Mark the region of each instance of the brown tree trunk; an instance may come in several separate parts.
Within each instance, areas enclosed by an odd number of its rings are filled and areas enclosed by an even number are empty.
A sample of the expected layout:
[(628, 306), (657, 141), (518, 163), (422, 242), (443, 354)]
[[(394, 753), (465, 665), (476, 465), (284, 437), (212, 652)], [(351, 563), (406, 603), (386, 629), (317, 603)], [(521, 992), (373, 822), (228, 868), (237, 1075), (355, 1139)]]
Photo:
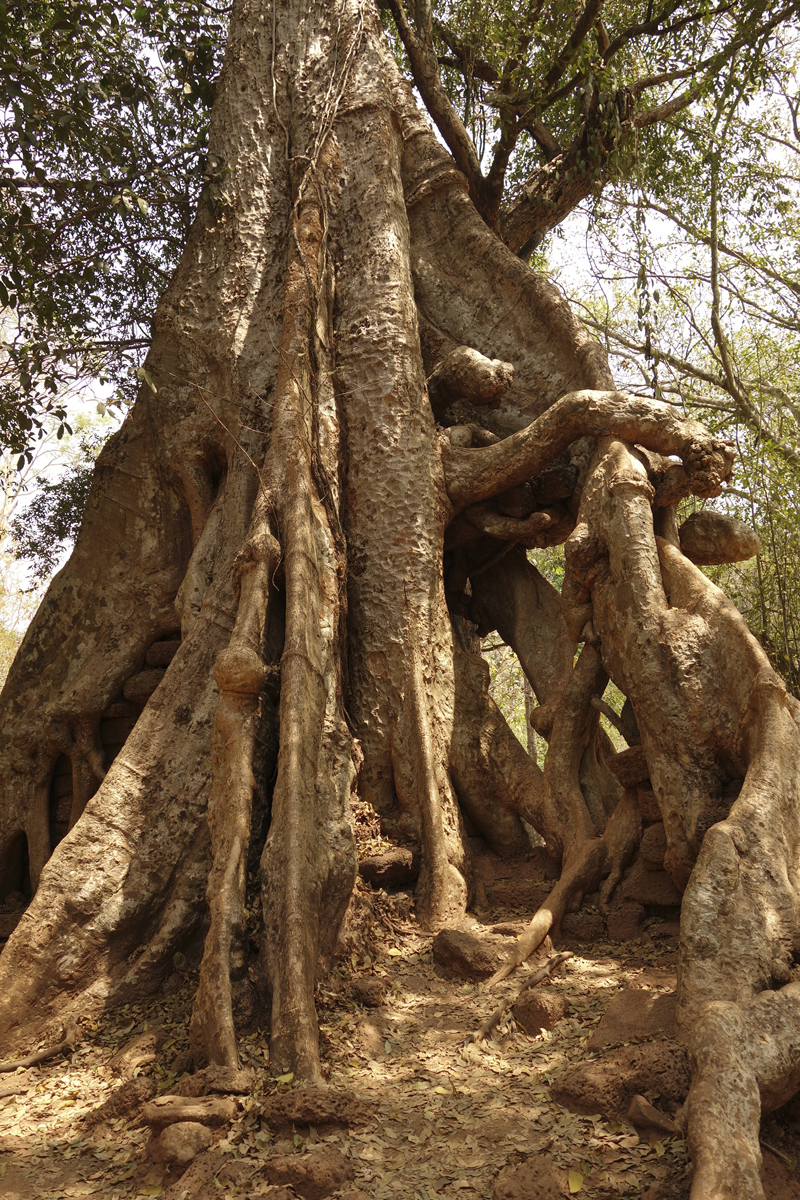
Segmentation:
[[(33, 900), (0, 958), (0, 1033), (18, 1043), (52, 1023), (157, 989), (176, 953), (199, 928), (205, 944), (191, 1032), (195, 1060), (237, 1064), (230, 981), (244, 970), (243, 926), (248, 855), (259, 850), (262, 921), (260, 976), (269, 1004), (272, 1065), (312, 1081), (321, 1078), (314, 986), (333, 954), (356, 874), (349, 799), (354, 788), (379, 812), (385, 833), (421, 853), (417, 914), (430, 929), (459, 920), (470, 900), (471, 872), (464, 813), (497, 852), (513, 857), (529, 848), (522, 818), (542, 834), (562, 876), (501, 974), (512, 971), (589, 891), (608, 901), (642, 832), (635, 789), (618, 785), (596, 705), (610, 676), (634, 709), (650, 780), (666, 824), (670, 869), (684, 896), (680, 1020), (697, 1068), (688, 1111), (697, 1198), (758, 1196), (758, 1113), (793, 1092), (800, 1056), (790, 960), (797, 942), (798, 711), (737, 613), (680, 550), (671, 506), (681, 494), (714, 495), (731, 472), (731, 449), (669, 407), (614, 391), (604, 356), (553, 288), (512, 255), (477, 216), (460, 176), (401, 82), (371, 6), (237, 1), (212, 124), (211, 153), (228, 168), (225, 199), (201, 207), (179, 267), (157, 310), (147, 369), (153, 380), (99, 460), (88, 509), (73, 556), (51, 586), (18, 654), (0, 701), (0, 894), (29, 880)], [(539, 703), (530, 718), (549, 744), (543, 772), (516, 739), (488, 694), (487, 669), (462, 631), (464, 617), (511, 644)], [(567, 578), (561, 596), (528, 564), (525, 548), (567, 542)], [(65, 838), (59, 833), (63, 757), (73, 780)], [(249, 843), (268, 809), (264, 848)], [(134, 726), (120, 749), (111, 729)], [(715, 1146), (733, 1147), (721, 1173)]]

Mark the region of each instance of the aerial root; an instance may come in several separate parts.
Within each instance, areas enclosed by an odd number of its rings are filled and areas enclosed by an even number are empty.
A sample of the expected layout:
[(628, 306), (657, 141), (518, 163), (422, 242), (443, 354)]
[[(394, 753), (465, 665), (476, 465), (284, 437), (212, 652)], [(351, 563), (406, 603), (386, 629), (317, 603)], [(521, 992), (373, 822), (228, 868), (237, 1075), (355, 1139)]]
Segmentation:
[(460, 448), (447, 439), (441, 443), (447, 491), (456, 512), (539, 475), (559, 453), (582, 436), (609, 437), (641, 445), (665, 455), (681, 456), (688, 490), (705, 497), (716, 496), (732, 472), (733, 447), (712, 435), (696, 422), (680, 418), (672, 406), (622, 392), (584, 391), (574, 392), (562, 397), (526, 428), (492, 445), (476, 448)]
[[(685, 1034), (696, 1066), (686, 1108), (689, 1148), (695, 1169), (691, 1200), (764, 1200), (761, 1179), (760, 1123), (762, 1111), (772, 1111), (795, 1095), (800, 1077), (800, 984), (790, 983), (778, 991), (764, 991), (748, 1003), (738, 1004), (728, 1001), (712, 1001), (705, 1004)], [(720, 1146), (727, 1148), (723, 1158)]]
[(218, 654), (213, 673), (220, 692), (212, 744), (212, 775), (208, 817), (211, 833), (213, 860), (207, 891), (211, 921), (205, 944), (190, 1032), (191, 1051), (197, 1064), (213, 1063), (236, 1068), (238, 1061), (230, 985), (232, 952), (243, 930), (247, 855), (249, 845), (253, 792), (256, 784), (252, 766), (262, 690), (268, 673), (262, 655), (270, 580), (280, 560), (280, 546), (269, 530), (269, 501), (262, 489), (256, 499), (248, 538), (239, 557), (240, 595), (236, 621), (228, 646)]

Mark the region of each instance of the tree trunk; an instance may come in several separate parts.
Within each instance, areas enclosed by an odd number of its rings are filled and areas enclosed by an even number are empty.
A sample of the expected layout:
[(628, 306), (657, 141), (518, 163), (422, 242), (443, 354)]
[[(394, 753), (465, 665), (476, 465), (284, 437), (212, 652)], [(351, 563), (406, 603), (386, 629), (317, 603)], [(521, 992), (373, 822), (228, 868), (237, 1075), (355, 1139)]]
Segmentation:
[[(156, 990), (178, 951), (199, 929), (205, 943), (191, 1033), (195, 1061), (237, 1064), (230, 982), (246, 969), (243, 934), (248, 857), (259, 852), (263, 918), (260, 976), (270, 1009), (272, 1065), (311, 1081), (321, 1078), (314, 986), (331, 959), (356, 877), (349, 799), (354, 789), (379, 812), (385, 834), (420, 851), (417, 915), (431, 930), (460, 919), (471, 897), (471, 866), (462, 813), (500, 854), (524, 855), (530, 822), (562, 865), (561, 878), (502, 973), (511, 972), (588, 892), (609, 899), (642, 833), (635, 788), (619, 786), (595, 705), (610, 676), (630, 701), (668, 838), (670, 872), (684, 891), (680, 1023), (697, 1068), (688, 1111), (697, 1198), (758, 1196), (758, 1113), (793, 1092), (800, 1055), (790, 963), (797, 937), (798, 710), (733, 607), (681, 553), (671, 506), (681, 494), (714, 495), (730, 474), (731, 450), (668, 406), (615, 392), (604, 357), (555, 290), (512, 255), (477, 216), (460, 175), (418, 111), (387, 50), (372, 6), (237, 1), (212, 123), (210, 161), (224, 185), (210, 187), (178, 269), (157, 310), (147, 368), (152, 381), (99, 459), (87, 512), (72, 558), (53, 583), (22, 645), (1, 698), (0, 893), (29, 882), (33, 900), (0, 958), (0, 1032), (19, 1043), (50, 1023)], [(543, 773), (515, 738), (488, 694), (488, 671), (463, 634), (464, 617), (512, 645), (538, 702), (530, 718), (549, 744)], [(567, 577), (561, 597), (528, 563), (524, 548), (567, 542)], [(732, 1146), (722, 1173), (714, 1145)]]

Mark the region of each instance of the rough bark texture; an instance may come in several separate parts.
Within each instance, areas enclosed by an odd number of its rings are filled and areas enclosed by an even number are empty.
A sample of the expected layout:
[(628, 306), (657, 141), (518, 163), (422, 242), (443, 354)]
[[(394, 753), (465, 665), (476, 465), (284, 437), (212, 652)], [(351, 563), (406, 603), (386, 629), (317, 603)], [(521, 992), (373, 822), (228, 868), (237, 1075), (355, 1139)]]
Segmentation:
[[(496, 852), (514, 858), (530, 849), (525, 821), (542, 835), (562, 875), (498, 976), (508, 975), (592, 891), (608, 904), (641, 838), (643, 788), (664, 819), (668, 869), (683, 895), (679, 1024), (696, 1069), (687, 1111), (696, 1200), (759, 1197), (758, 1118), (800, 1082), (797, 985), (790, 978), (798, 941), (800, 713), (737, 612), (692, 562), (735, 561), (758, 549), (749, 532), (703, 514), (676, 528), (674, 504), (682, 495), (714, 496), (731, 473), (731, 449), (669, 406), (616, 391), (603, 354), (552, 287), (517, 260), (477, 215), (462, 178), (401, 82), (370, 5), (237, 0), (212, 124), (211, 153), (228, 166), (227, 203), (201, 207), (180, 265), (155, 314), (148, 386), (100, 459), (75, 554), (52, 584), (20, 650), (0, 700), (0, 893), (26, 887), (33, 899), (0, 958), (0, 1034), (19, 1044), (58, 1020), (157, 989), (178, 950), (199, 930), (205, 944), (191, 1032), (195, 1061), (238, 1065), (230, 983), (247, 969), (242, 940), (248, 868), (260, 857), (262, 993), (271, 1023), (271, 1063), (314, 1082), (321, 1078), (314, 986), (335, 952), (356, 872), (349, 800), (354, 789), (378, 811), (385, 831), (420, 862), (416, 913), (432, 929), (459, 922), (473, 883), (464, 816)], [(549, 744), (543, 772), (515, 738), (492, 699), (476, 635), (494, 630), (515, 650), (537, 702), (530, 721)], [(528, 561), (524, 548), (566, 543), (566, 578), (560, 596)], [(614, 721), (632, 748), (617, 756), (598, 722), (609, 677), (628, 699)]]

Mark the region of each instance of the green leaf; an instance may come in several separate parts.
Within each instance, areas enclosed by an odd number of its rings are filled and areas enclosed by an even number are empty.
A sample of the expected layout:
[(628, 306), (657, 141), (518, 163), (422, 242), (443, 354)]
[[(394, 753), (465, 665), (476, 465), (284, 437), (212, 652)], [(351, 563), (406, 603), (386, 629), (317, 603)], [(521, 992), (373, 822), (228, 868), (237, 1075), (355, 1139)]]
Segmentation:
[(157, 388), (153, 381), (152, 377), (145, 367), (139, 367), (136, 371), (136, 376), (140, 381), (145, 382), (150, 390), (155, 394), (157, 394)]

